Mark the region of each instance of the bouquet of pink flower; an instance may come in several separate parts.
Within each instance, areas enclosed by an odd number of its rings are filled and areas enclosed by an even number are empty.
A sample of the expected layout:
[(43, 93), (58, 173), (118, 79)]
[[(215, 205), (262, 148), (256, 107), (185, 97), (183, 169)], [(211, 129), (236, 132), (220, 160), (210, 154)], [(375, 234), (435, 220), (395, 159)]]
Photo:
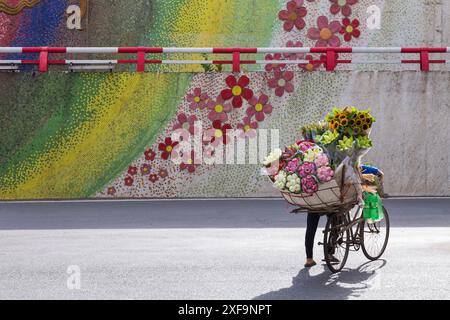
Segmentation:
[(276, 150), (269, 155), (264, 162), (267, 168), (273, 162), (279, 163), (277, 172), (272, 171), (269, 173), (275, 187), (281, 191), (289, 192), (299, 194), (311, 195), (317, 192), (320, 184), (328, 182), (333, 178), (334, 174), (333, 168), (330, 160), (321, 147), (310, 141), (301, 140), (292, 145), (286, 147), (284, 151)]

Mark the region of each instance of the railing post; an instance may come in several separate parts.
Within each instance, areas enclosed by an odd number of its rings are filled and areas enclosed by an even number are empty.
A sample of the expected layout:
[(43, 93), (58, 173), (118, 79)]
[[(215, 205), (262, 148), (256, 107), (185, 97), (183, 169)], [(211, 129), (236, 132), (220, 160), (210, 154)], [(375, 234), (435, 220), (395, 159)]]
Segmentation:
[(232, 67), (232, 71), (237, 73), (241, 72), (240, 63), (241, 62), (240, 57), (240, 52), (238, 51), (234, 51), (233, 54)]
[(327, 49), (326, 54), (326, 71), (334, 71), (336, 67), (337, 63), (336, 62), (336, 55), (334, 50), (332, 49)]
[(43, 73), (47, 72), (48, 70), (48, 47), (42, 47), (40, 51), (39, 60), (39, 71)]
[(430, 53), (426, 50), (422, 50), (420, 53), (420, 63), (421, 71), (427, 72), (430, 71), (429, 54)]
[(139, 47), (138, 49), (137, 56), (137, 72), (145, 72), (145, 55), (146, 55), (145, 51), (143, 47)]

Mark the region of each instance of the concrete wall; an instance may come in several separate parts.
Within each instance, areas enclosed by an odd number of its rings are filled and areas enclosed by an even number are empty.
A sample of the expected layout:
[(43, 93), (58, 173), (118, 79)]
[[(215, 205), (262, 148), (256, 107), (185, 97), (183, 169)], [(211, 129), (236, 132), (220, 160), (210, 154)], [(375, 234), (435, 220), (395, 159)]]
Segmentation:
[[(267, 123), (267, 128), (276, 128), (280, 130), (280, 140), (283, 145), (291, 143), (299, 137), (299, 129), (304, 123), (324, 116), (332, 106), (356, 105), (362, 108), (372, 108), (376, 121), (371, 136), (375, 145), (365, 159), (366, 162), (380, 166), (386, 174), (386, 193), (397, 196), (450, 196), (450, 159), (449, 155), (450, 123), (450, 102), (446, 93), (450, 85), (450, 74), (446, 72), (433, 72), (426, 74), (412, 71), (390, 72), (343, 71), (332, 74), (326, 73), (298, 74), (295, 83), (296, 91), (284, 101), (282, 108), (276, 108)], [(209, 173), (207, 178), (197, 178), (190, 188), (180, 191), (183, 196), (189, 197), (207, 193), (208, 187), (214, 190), (215, 194), (222, 197), (235, 196), (276, 196), (277, 194), (265, 178), (258, 175), (256, 166), (249, 166), (244, 167), (235, 165), (218, 168)]]
[[(190, 109), (189, 96), (200, 88), (214, 102), (226, 87), (227, 73), (203, 73), (201, 66), (157, 69), (149, 66), (146, 74), (121, 73), (105, 74), (99, 73), (67, 74), (56, 68), (49, 74), (34, 74), (26, 67), (21, 74), (0, 74), (0, 200), (115, 198), (231, 197), (279, 196), (254, 165), (234, 165), (198, 166), (191, 172), (163, 158), (158, 148), (184, 116), (193, 116), (202, 121), (204, 129), (211, 129), (210, 109)], [(280, 144), (287, 144), (298, 138), (300, 125), (322, 118), (333, 106), (354, 105), (361, 108), (371, 107), (377, 120), (372, 134), (375, 145), (366, 160), (380, 166), (386, 173), (386, 191), (393, 195), (450, 196), (449, 175), (449, 106), (448, 89), (450, 85), (448, 66), (433, 66), (434, 72), (420, 73), (415, 65), (344, 65), (334, 73), (325, 73), (322, 66), (317, 66), (317, 72), (306, 72), (297, 65), (282, 70), (284, 76), (292, 71), (293, 92), (278, 93), (267, 84), (277, 75), (254, 67), (245, 67), (241, 76), (247, 76), (255, 96), (267, 95), (274, 110), (258, 123), (259, 129), (280, 129)], [(239, 0), (218, 1), (182, 0), (128, 1), (108, 0), (74, 1), (42, 1), (16, 14), (0, 13), (0, 46), (28, 46), (43, 45), (66, 46), (133, 46), (137, 45), (193, 47), (216, 46), (283, 46), (300, 40), (304, 46), (315, 46), (317, 41), (308, 37), (307, 29), (317, 27), (317, 18), (325, 16), (330, 21), (342, 21), (344, 13), (331, 14), (329, 1), (304, 1), (307, 12), (304, 29), (286, 30), (278, 16), (279, 11), (286, 9), (286, 1), (270, 0)], [(352, 7), (351, 19), (359, 19), (361, 35), (346, 43), (340, 33), (336, 34), (343, 46), (450, 46), (450, 25), (446, 18), (450, 12), (450, 2), (422, 0), (402, 1), (361, 0)], [(82, 20), (83, 30), (67, 30), (65, 10), (69, 4), (89, 4)], [(235, 129), (244, 122), (249, 103), (245, 100), (242, 108), (233, 108), (225, 122)], [(370, 29), (367, 25), (367, 7), (377, 4), (381, 13), (381, 29)], [(400, 58), (392, 55), (378, 56), (362, 55), (355, 59)], [(17, 54), (0, 58), (17, 58)], [(14, 1), (0, 0), (11, 5)]]

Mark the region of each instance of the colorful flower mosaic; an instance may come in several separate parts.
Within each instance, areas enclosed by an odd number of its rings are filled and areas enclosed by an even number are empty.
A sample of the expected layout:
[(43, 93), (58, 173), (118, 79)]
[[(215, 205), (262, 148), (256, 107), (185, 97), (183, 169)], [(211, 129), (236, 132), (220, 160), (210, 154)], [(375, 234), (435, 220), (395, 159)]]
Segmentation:
[[(203, 128), (204, 159), (211, 159), (216, 153), (216, 148), (229, 143), (230, 139), (228, 132), (234, 128), (240, 131), (239, 138), (254, 139), (257, 135), (256, 130), (262, 126), (273, 113), (273, 104), (279, 98), (293, 93), (295, 89), (294, 81), (296, 70), (308, 72), (319, 70), (326, 62), (326, 55), (296, 53), (277, 53), (265, 55), (265, 60), (278, 62), (265, 65), (266, 74), (263, 78), (267, 85), (267, 92), (261, 92), (260, 85), (253, 87), (252, 82), (257, 80), (245, 75), (230, 75), (225, 78), (222, 85), (214, 84), (214, 89), (198, 83), (186, 92), (185, 103), (176, 116), (171, 125), (172, 130), (181, 129), (194, 136), (195, 121), (201, 121)], [(281, 46), (292, 47), (314, 46), (319, 47), (340, 46), (343, 41), (348, 42), (360, 37), (359, 20), (351, 17), (353, 6), (358, 2), (354, 0), (330, 0), (330, 16), (321, 15), (314, 18), (307, 15), (318, 12), (314, 7), (310, 11), (307, 6), (317, 6), (319, 1), (309, 0), (294, 0), (286, 2), (277, 15), (288, 38)], [(137, 175), (148, 176), (147, 181), (156, 184), (170, 176), (169, 172), (174, 171), (177, 176), (183, 173), (190, 175), (209, 168), (194, 161), (194, 153), (176, 154), (177, 142), (171, 140), (169, 131), (161, 141), (144, 152), (145, 162), (135, 164), (136, 170), (129, 170), (123, 181), (124, 185), (132, 187), (138, 183), (143, 184)], [(304, 152), (304, 164), (294, 159), (287, 164), (286, 169), (291, 175), (284, 178), (284, 185), (288, 183), (307, 192), (313, 192), (317, 187), (319, 182), (329, 181), (333, 175), (326, 156), (320, 155), (317, 150), (306, 142), (301, 142), (298, 148)], [(291, 60), (306, 60), (310, 63), (289, 64), (281, 62)], [(179, 165), (174, 165), (170, 160), (179, 156), (182, 160)], [(283, 157), (288, 158), (293, 157), (288, 148), (283, 153)], [(301, 42), (298, 36), (298, 32), (304, 32)], [(117, 194), (108, 188), (107, 195)]]
[[(265, 65), (266, 73), (247, 72), (252, 66), (243, 66), (244, 73), (231, 75), (218, 73), (193, 74), (194, 67), (173, 66), (187, 73), (149, 73), (142, 75), (130, 73), (98, 74), (79, 74), (71, 76), (73, 88), (70, 101), (59, 98), (59, 94), (68, 88), (67, 77), (57, 75), (33, 77), (33, 86), (40, 89), (32, 92), (36, 99), (30, 99), (27, 84), (21, 85), (17, 110), (33, 110), (27, 114), (9, 114), (6, 102), (2, 126), (9, 128), (8, 120), (23, 132), (23, 143), (13, 144), (14, 134), (3, 139), (1, 146), (0, 193), (2, 199), (24, 198), (29, 199), (108, 197), (167, 197), (189, 193), (183, 187), (185, 183), (202, 189), (203, 178), (199, 183), (190, 183), (198, 176), (228, 171), (222, 167), (191, 164), (187, 158), (182, 166), (173, 162), (179, 145), (171, 135), (174, 131), (185, 130), (192, 136), (195, 121), (201, 121), (203, 132), (214, 129), (214, 136), (203, 143), (206, 150), (214, 156), (219, 145), (228, 144), (230, 129), (239, 129), (239, 137), (248, 140), (257, 138), (256, 130), (270, 128), (277, 125), (285, 102), (303, 90), (303, 77), (295, 73), (301, 71), (309, 72), (323, 68), (325, 58), (316, 54), (267, 54), (266, 60), (279, 61)], [(180, 1), (164, 0), (155, 12), (151, 12), (146, 1), (128, 7), (119, 1), (112, 3), (111, 9), (121, 13), (111, 17), (106, 36), (127, 34), (127, 42), (155, 46), (155, 38), (160, 46), (188, 47), (231, 46), (237, 43), (227, 42), (231, 35), (240, 35), (252, 29), (250, 39), (232, 38), (244, 46), (309, 47), (319, 45), (335, 45), (359, 40), (362, 30), (357, 1), (298, 0), (274, 1), (259, 0), (249, 5), (242, 1), (187, 1), (180, 6)], [(15, 10), (0, 13), (0, 41), (2, 46), (20, 46), (53, 45), (60, 43), (76, 46), (81, 33), (66, 30), (67, 0), (28, 1), (31, 5), (18, 10), (13, 7), (26, 1), (6, 0), (7, 5)], [(323, 88), (316, 85), (315, 90), (327, 97), (331, 83), (325, 83)], [(132, 24), (117, 17), (131, 17), (134, 13), (141, 21)], [(150, 18), (158, 24), (157, 28), (147, 28)], [(326, 17), (328, 23), (319, 26), (318, 17)], [(312, 62), (289, 64), (290, 61), (304, 59)], [(111, 41), (99, 32), (99, 42)], [(353, 142), (365, 146), (367, 141), (360, 139)], [(311, 28), (318, 29), (311, 32), (313, 39), (307, 35)], [(237, 23), (236, 17), (249, 23)], [(335, 121), (332, 126), (345, 124)], [(335, 21), (342, 25), (338, 31)], [(90, 27), (83, 21), (83, 29)], [(253, 4), (256, 11), (248, 10)], [(326, 180), (325, 169), (321, 173)], [(239, 11), (239, 16), (230, 15)], [(290, 177), (292, 183), (297, 177)]]

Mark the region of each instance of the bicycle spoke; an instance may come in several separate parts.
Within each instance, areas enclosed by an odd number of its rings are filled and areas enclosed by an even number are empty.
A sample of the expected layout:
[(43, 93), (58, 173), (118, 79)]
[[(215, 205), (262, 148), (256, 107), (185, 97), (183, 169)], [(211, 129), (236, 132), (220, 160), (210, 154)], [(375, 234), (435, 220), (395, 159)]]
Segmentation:
[(387, 228), (384, 220), (372, 223), (365, 222), (364, 239), (364, 246), (367, 254), (371, 257), (377, 258), (384, 250), (384, 244), (386, 240), (387, 234)]

